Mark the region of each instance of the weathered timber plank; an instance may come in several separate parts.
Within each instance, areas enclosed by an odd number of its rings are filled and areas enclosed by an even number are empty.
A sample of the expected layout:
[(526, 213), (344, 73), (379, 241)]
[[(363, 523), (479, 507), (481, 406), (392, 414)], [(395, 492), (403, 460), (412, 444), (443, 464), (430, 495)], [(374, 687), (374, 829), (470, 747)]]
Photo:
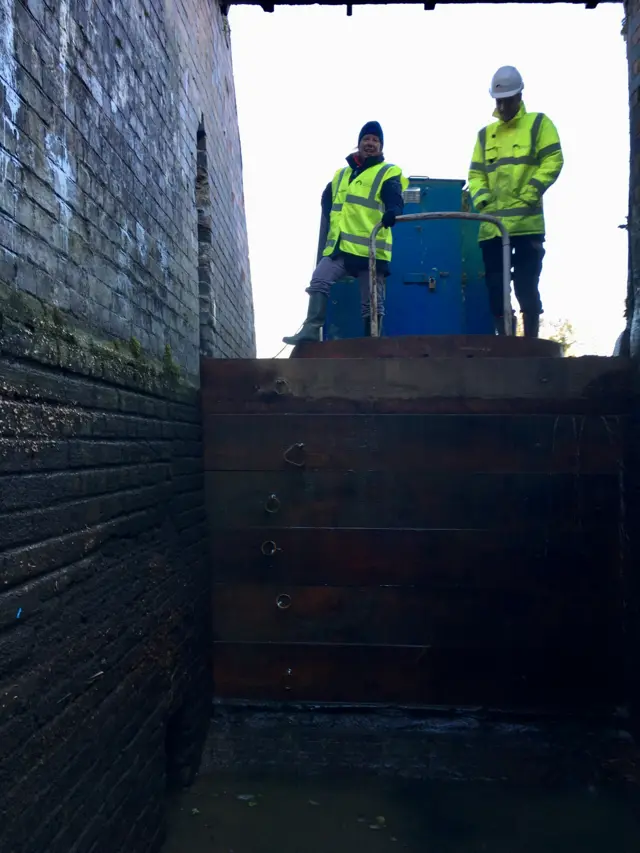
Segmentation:
[(289, 470), (301, 465), (308, 469), (393, 471), (546, 472), (599, 473), (618, 472), (622, 453), (623, 418), (602, 416), (492, 415), (290, 415), (217, 415), (208, 422), (205, 444), (205, 466), (207, 470), (266, 471)]
[(555, 530), (615, 522), (620, 514), (619, 479), (617, 475), (592, 475), (581, 477), (565, 474), (473, 474), (361, 472), (305, 471), (299, 469), (291, 472), (205, 472), (208, 514), (212, 529), (266, 526), (272, 529), (287, 527), (335, 527), (447, 529), (498, 529), (527, 530), (544, 528)]
[(556, 358), (563, 357), (561, 345), (555, 341), (511, 336), (481, 335), (457, 335), (406, 335), (390, 337), (367, 337), (298, 344), (291, 353), (291, 358), (312, 358), (316, 359), (337, 358), (422, 358), (427, 357), (482, 358), (529, 357)]
[(533, 590), (541, 587), (558, 591), (607, 588), (618, 585), (620, 554), (619, 527), (616, 521), (607, 527), (594, 525), (581, 529), (553, 533), (544, 530), (528, 534), (524, 541), (521, 533), (502, 530), (433, 530), (300, 528), (271, 530), (263, 528), (212, 531), (209, 538), (210, 564), (214, 580), (221, 582), (275, 582), (295, 584), (356, 585), (463, 586), (467, 588)]
[(585, 647), (581, 649), (533, 650), (434, 649), (422, 648), (292, 644), (213, 643), (214, 694), (219, 698), (301, 701), (387, 703), (426, 705), (482, 705), (495, 708), (569, 709), (578, 711), (606, 707), (613, 708), (623, 695), (619, 656), (611, 655), (609, 648)]
[(572, 413), (618, 414), (628, 412), (631, 373), (628, 361), (618, 358), (586, 357), (565, 359), (516, 358), (492, 359), (353, 359), (203, 360), (201, 373), (204, 420), (213, 413), (348, 413), (352, 412), (427, 413)]
[(536, 593), (494, 590), (456, 589), (371, 588), (261, 584), (215, 584), (213, 592), (214, 640), (237, 642), (333, 643), (367, 645), (413, 645), (444, 649), (535, 649), (578, 648), (598, 642), (609, 645), (611, 652), (619, 643), (621, 608), (600, 591), (590, 595), (578, 587), (572, 594), (557, 595), (540, 588)]

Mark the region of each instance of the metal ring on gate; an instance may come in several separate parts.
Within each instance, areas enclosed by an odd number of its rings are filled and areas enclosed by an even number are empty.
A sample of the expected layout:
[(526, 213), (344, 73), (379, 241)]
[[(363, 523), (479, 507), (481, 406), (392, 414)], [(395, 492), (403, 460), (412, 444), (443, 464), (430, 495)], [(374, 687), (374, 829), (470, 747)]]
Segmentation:
[[(304, 450), (305, 445), (301, 441), (293, 444), (284, 451), (283, 456), (284, 461), (293, 466), (298, 467), (304, 467), (305, 463), (304, 456), (305, 451)], [(301, 452), (303, 457), (302, 461), (298, 462), (290, 458), (290, 454), (296, 450)]]
[(275, 494), (271, 494), (267, 499), (264, 506), (267, 513), (274, 514), (278, 512), (281, 506), (281, 502)]
[(261, 548), (261, 553), (265, 556), (269, 557), (275, 555), (278, 549), (276, 543), (271, 540), (267, 540), (262, 543)]
[(291, 597), (287, 594), (279, 594), (276, 599), (276, 604), (279, 609), (285, 610), (290, 607), (292, 602)]

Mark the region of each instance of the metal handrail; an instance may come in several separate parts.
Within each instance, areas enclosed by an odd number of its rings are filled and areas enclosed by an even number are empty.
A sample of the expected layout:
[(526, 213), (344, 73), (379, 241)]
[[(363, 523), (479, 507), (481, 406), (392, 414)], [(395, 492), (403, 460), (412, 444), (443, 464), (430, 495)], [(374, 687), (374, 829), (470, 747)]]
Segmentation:
[[(505, 226), (498, 218), (485, 214), (453, 212), (428, 212), (413, 214), (404, 214), (397, 217), (395, 222), (404, 222), (424, 220), (436, 220), (457, 219), (488, 222), (494, 225), (500, 230), (502, 243), (503, 263), (503, 299), (504, 331), (505, 335), (513, 335), (511, 299), (511, 246), (508, 232)], [(376, 238), (378, 233), (383, 226), (381, 222), (374, 227), (370, 238), (369, 249), (369, 284), (371, 321), (370, 325), (372, 338), (379, 336), (378, 319), (377, 313)]]

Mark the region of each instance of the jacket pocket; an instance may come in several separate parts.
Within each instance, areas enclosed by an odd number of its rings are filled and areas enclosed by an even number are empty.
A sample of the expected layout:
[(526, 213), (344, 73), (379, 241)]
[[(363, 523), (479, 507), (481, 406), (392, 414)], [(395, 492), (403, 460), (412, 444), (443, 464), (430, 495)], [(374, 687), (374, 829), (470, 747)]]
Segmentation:
[(487, 145), (485, 148), (485, 163), (489, 166), (496, 162), (499, 157), (499, 149), (495, 146)]

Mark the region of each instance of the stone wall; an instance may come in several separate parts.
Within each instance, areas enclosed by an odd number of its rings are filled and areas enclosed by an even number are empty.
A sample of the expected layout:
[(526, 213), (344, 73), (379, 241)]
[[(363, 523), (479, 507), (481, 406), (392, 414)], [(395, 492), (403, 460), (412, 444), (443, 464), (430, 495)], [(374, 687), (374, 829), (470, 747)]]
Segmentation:
[[(161, 355), (168, 344), (177, 363), (192, 375), (197, 375), (199, 342), (207, 355), (232, 357), (254, 355), (253, 314), (244, 213), (241, 160), (232, 71), (228, 22), (213, 0), (0, 0), (0, 279), (78, 317), (112, 338), (137, 340), (145, 352)], [(199, 127), (203, 131), (210, 192), (207, 220), (209, 250), (204, 261), (199, 251), (198, 216), (195, 197)]]

